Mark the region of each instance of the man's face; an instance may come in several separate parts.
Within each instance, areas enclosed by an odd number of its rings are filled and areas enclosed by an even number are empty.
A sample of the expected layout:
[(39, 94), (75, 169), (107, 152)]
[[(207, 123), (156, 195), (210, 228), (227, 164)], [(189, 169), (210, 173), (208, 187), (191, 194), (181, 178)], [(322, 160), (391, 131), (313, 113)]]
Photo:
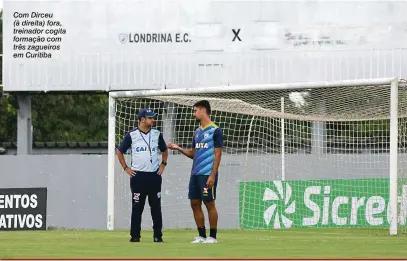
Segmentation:
[(206, 110), (204, 108), (194, 107), (194, 113), (193, 113), (195, 118), (197, 121), (201, 121), (203, 118), (206, 112)]
[(143, 118), (142, 120), (146, 126), (147, 125), (149, 127), (153, 127), (155, 120), (155, 118)]

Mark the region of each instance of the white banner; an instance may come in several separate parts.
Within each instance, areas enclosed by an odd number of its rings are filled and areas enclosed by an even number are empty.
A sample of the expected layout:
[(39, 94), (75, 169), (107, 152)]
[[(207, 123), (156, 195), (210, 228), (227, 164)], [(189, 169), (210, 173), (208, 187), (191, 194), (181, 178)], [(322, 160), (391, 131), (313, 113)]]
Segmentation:
[[(362, 9), (354, 9), (354, 3), (319, 3), (311, 4), (299, 2), (263, 1), (259, 2), (245, 1), (176, 0), (172, 1), (142, 0), (91, 0), (73, 1), (5, 0), (3, 17), (4, 91), (55, 91), (148, 89), (200, 86), (234, 83), (258, 83), (258, 76), (250, 78), (250, 73), (244, 74), (245, 81), (239, 80), (243, 72), (271, 71), (263, 68), (279, 59), (275, 54), (266, 52), (281, 52), (284, 57), (290, 57), (280, 51), (312, 50), (372, 48), (376, 46), (390, 48), (406, 46), (407, 42), (403, 24), (405, 14), (398, 11), (405, 10), (406, 3), (393, 1), (391, 10), (387, 8), (388, 3), (361, 3)], [(286, 81), (286, 79), (265, 77), (262, 83), (273, 81)], [(328, 10), (336, 10), (335, 14), (326, 15)], [(389, 22), (374, 23), (375, 18)], [(295, 61), (301, 57), (290, 55)], [(326, 51), (318, 57), (327, 56)], [(287, 80), (298, 80), (290, 76)], [(294, 70), (301, 71), (301, 67)]]

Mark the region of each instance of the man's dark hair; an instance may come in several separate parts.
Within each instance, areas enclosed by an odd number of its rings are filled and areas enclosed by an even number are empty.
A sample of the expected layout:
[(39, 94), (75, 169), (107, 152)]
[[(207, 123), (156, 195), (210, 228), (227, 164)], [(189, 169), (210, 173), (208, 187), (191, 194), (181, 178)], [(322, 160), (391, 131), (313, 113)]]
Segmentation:
[(211, 107), (209, 101), (205, 100), (202, 100), (197, 102), (192, 106), (194, 107), (205, 108), (208, 115), (212, 114), (211, 113)]

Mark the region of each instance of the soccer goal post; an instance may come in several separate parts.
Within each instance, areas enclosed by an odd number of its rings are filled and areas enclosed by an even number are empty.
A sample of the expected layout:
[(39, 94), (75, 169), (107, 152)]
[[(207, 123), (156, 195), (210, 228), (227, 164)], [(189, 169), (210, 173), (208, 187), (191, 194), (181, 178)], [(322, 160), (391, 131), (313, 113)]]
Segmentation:
[[(330, 82), (304, 82), (257, 85), (203, 87), (180, 89), (118, 91), (109, 93), (109, 120), (107, 228), (111, 230), (118, 228), (128, 228), (130, 223), (131, 197), (129, 178), (122, 169), (116, 155), (116, 149), (126, 133), (138, 125), (137, 114), (140, 109), (148, 107), (159, 113), (154, 126), (163, 133), (166, 142), (174, 142), (185, 148), (190, 148), (194, 131), (200, 124), (193, 118), (193, 103), (204, 99), (210, 102), (212, 109), (211, 120), (223, 130), (224, 141), (217, 193), (217, 203), (219, 210), (219, 228), (259, 229), (350, 228), (388, 229), (391, 236), (406, 228), (407, 210), (407, 177), (406, 173), (407, 101), (406, 81), (395, 78), (381, 78)], [(192, 161), (178, 152), (170, 151), (167, 167), (163, 176), (162, 201), (164, 228), (195, 228), (188, 200), (188, 184)], [(147, 227), (151, 228), (147, 201), (142, 221), (147, 220)]]

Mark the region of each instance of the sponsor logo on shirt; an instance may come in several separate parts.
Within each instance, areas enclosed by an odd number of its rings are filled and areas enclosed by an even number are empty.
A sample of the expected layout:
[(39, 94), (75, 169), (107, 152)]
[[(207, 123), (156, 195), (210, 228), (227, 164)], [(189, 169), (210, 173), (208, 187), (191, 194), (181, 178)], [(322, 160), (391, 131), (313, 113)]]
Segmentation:
[(195, 148), (199, 149), (202, 148), (208, 148), (208, 143), (196, 143), (195, 146)]
[(149, 152), (150, 150), (150, 148), (152, 152), (156, 152), (156, 148), (152, 147), (154, 148), (151, 148), (145, 146), (143, 147), (136, 147), (135, 151), (138, 152)]

